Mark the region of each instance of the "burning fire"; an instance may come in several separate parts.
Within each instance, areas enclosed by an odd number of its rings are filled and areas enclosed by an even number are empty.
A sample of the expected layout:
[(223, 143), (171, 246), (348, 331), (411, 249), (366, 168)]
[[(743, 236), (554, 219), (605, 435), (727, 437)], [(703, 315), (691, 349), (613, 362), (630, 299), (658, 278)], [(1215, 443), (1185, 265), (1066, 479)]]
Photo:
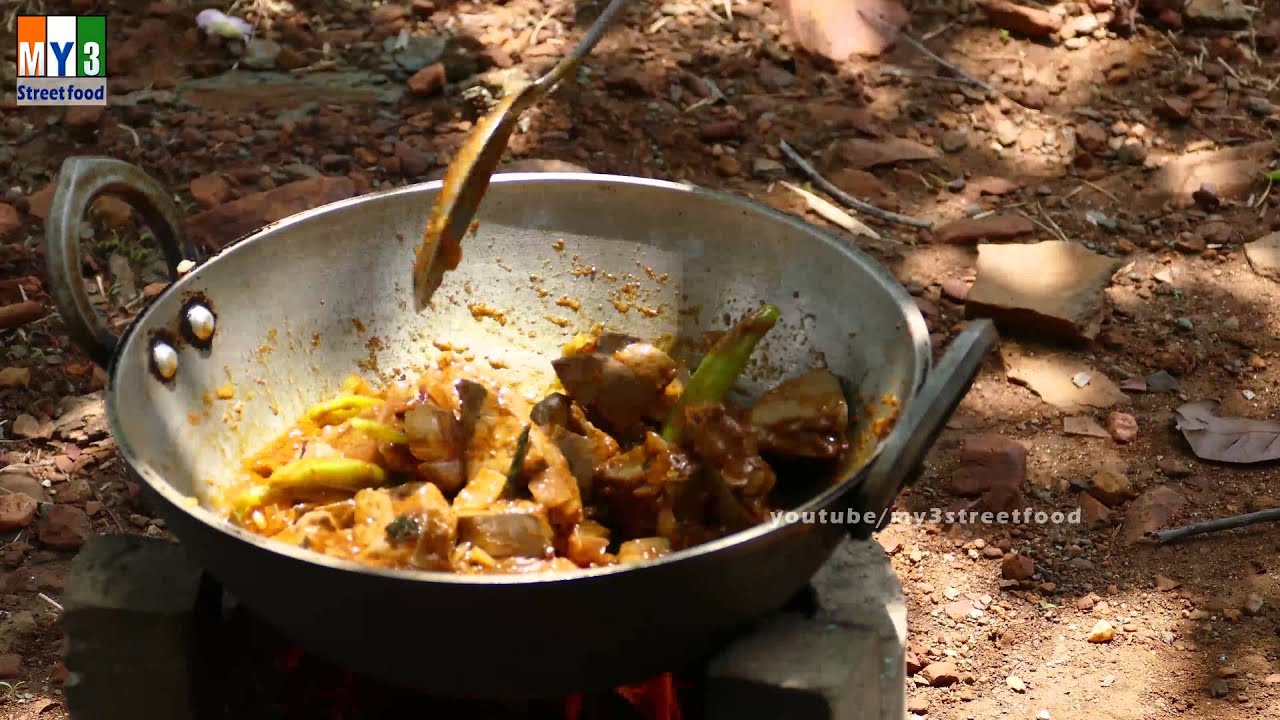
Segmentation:
[[(682, 716), (673, 676), (669, 672), (655, 677), (637, 684), (618, 687), (614, 691), (626, 700), (647, 720), (681, 720)], [(565, 703), (565, 720), (582, 720), (583, 703), (581, 694), (567, 696)]]

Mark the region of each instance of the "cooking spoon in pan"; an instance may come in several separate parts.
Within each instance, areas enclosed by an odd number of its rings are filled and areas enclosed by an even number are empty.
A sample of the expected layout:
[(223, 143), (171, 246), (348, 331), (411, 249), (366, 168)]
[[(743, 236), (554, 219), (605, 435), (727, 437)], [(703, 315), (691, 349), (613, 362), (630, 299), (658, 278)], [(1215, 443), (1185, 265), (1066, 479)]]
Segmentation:
[(421, 312), (442, 280), (444, 273), (456, 268), (461, 259), (461, 240), (471, 223), (520, 115), (547, 94), (576, 68), (581, 60), (592, 50), (627, 0), (612, 0), (576, 47), (549, 72), (525, 87), (502, 98), (489, 114), (479, 121), (448, 167), (426, 227), (423, 240), (416, 253), (413, 271), (413, 282), (416, 307)]

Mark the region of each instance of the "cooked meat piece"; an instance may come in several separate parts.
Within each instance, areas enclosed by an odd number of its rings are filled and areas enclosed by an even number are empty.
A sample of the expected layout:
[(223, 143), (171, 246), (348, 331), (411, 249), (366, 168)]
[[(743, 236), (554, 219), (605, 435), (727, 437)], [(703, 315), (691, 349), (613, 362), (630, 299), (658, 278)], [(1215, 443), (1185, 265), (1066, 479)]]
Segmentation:
[(679, 449), (669, 445), (657, 434), (649, 432), (642, 444), (609, 459), (599, 473), (595, 486), (596, 492), (609, 508), (611, 518), (617, 521), (624, 534), (629, 537), (663, 535), (674, 531), (674, 516), (673, 509), (679, 488), (692, 475), (693, 467), (688, 458)]
[(524, 501), (511, 501), (497, 504), (483, 511), (475, 512), (470, 511), (459, 514), (457, 523), (458, 541), (471, 544), (497, 559), (512, 557), (547, 558), (553, 554), (553, 532), (546, 515), (536, 503)]
[(721, 478), (743, 500), (761, 500), (771, 492), (776, 480), (773, 470), (759, 454), (758, 446), (750, 427), (742, 425), (720, 403), (700, 403), (685, 408), (686, 428), (692, 441), (695, 454), (708, 466), (717, 470)]
[(421, 462), (439, 462), (460, 459), (463, 445), (462, 426), (451, 410), (439, 408), (429, 402), (415, 405), (404, 413), (404, 431), (407, 438), (409, 451)]
[(576, 433), (585, 437), (591, 441), (597, 465), (601, 465), (609, 459), (620, 452), (620, 446), (616, 440), (590, 422), (581, 406), (575, 403), (570, 408), (570, 418), (569, 429)]
[(551, 522), (566, 535), (582, 518), (583, 508), (579, 486), (564, 456), (556, 445), (539, 426), (530, 426), (529, 448), (524, 467), (529, 476), (528, 488), (534, 499), (546, 508)]
[(662, 556), (671, 552), (671, 543), (667, 538), (659, 537), (647, 537), (628, 541), (621, 544), (617, 557), (620, 563), (637, 563)]
[(587, 567), (595, 565), (606, 565), (612, 563), (613, 557), (608, 553), (609, 537), (609, 529), (595, 522), (587, 520), (578, 524), (570, 535), (566, 545), (565, 556), (580, 566)]
[(341, 425), (331, 425), (324, 428), (320, 435), (322, 442), (330, 446), (340, 455), (347, 458), (369, 462), (377, 463), (382, 459), (378, 447), (378, 441), (366, 434), (357, 431), (345, 424)]
[(571, 418), (570, 410), (571, 402), (568, 396), (562, 393), (553, 393), (535, 405), (530, 415), (531, 421), (542, 427), (552, 426), (567, 427)]
[(593, 351), (605, 354), (612, 354), (630, 345), (642, 342), (640, 338), (634, 336), (613, 332), (603, 332), (595, 339)]
[[(518, 439), (525, 427), (519, 417), (521, 409), (527, 417), (528, 406), (516, 407), (518, 398), (509, 393), (504, 396), (489, 392), (477, 383), (458, 382), (460, 394), (464, 394), (464, 411), (462, 420), (466, 437), (465, 464), (466, 485), (454, 499), (454, 509), (471, 508), (480, 510), (499, 498), (506, 484), (506, 476), (512, 465)], [(469, 421), (473, 423), (471, 432), (467, 433), (465, 427)]]
[(461, 423), (464, 443), (469, 443), (474, 434), (479, 416), (483, 413), (490, 394), (484, 386), (470, 380), (459, 380), (456, 384), (456, 389), (459, 400)]
[(614, 431), (628, 431), (644, 418), (659, 419), (663, 413), (666, 387), (677, 376), (676, 362), (658, 348), (647, 343), (631, 343), (610, 354), (599, 351), (562, 357), (552, 361), (552, 366), (569, 396), (576, 402), (593, 411)]
[[(402, 485), (389, 491), (397, 517), (396, 522), (406, 519), (411, 523), (414, 531), (412, 537), (406, 540), (407, 546), (412, 549), (410, 563), (416, 568), (430, 570), (450, 570), (449, 560), (455, 546), (458, 520), (445, 497), (435, 485), (430, 483), (418, 483)], [(384, 528), (388, 535), (392, 534), (391, 530)]]
[(571, 432), (561, 426), (549, 426), (548, 436), (556, 445), (567, 462), (569, 470), (578, 483), (580, 494), (585, 497), (590, 496), (593, 480), (599, 466), (594, 445), (587, 437)]
[(749, 420), (761, 449), (767, 452), (810, 458), (829, 459), (838, 457), (848, 450), (847, 432), (849, 423), (849, 409), (837, 377), (828, 371), (817, 369), (784, 381), (764, 394), (750, 410)]
[(459, 491), (463, 487), (465, 479), (463, 462), (458, 459), (435, 462), (425, 462), (418, 465), (416, 469), (419, 476), (423, 479), (436, 485), (442, 492), (453, 494)]
[(364, 557), (376, 561), (388, 559), (391, 549), (386, 537), (386, 526), (395, 520), (397, 514), (389, 493), (384, 489), (363, 489), (354, 495), (355, 507), (354, 522), (352, 533), (354, 545), (358, 548), (357, 557)]

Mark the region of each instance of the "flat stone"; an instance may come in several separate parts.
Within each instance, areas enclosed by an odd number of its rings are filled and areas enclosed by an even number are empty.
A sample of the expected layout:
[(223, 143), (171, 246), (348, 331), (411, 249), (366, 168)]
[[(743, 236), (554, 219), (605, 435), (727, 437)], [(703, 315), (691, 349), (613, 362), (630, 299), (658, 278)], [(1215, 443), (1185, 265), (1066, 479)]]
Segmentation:
[(1145, 492), (1131, 503), (1126, 513), (1122, 536), (1125, 544), (1132, 544), (1141, 540), (1147, 533), (1166, 528), (1187, 503), (1186, 498), (1168, 487), (1159, 486)]
[(1063, 430), (1066, 435), (1075, 436), (1082, 436), (1102, 438), (1110, 438), (1109, 432), (1090, 416), (1069, 416), (1063, 418)]
[(0, 495), (0, 532), (7, 532), (24, 528), (30, 525), (34, 518), (38, 508), (37, 501), (24, 493), (10, 493)]
[(834, 160), (828, 164), (837, 167), (841, 166), (859, 170), (867, 170), (874, 167), (902, 162), (929, 160), (939, 157), (939, 153), (934, 149), (917, 142), (901, 138), (891, 137), (878, 139), (853, 138), (844, 140), (836, 144), (833, 150)]
[(48, 506), (44, 514), (36, 523), (36, 539), (48, 547), (61, 550), (73, 550), (81, 547), (92, 534), (92, 522), (81, 509), (68, 505), (57, 504)]
[(1011, 32), (1031, 37), (1048, 37), (1061, 30), (1063, 22), (1062, 18), (1047, 11), (1021, 5), (1005, 0), (985, 0), (979, 4), (993, 24)]
[(1024, 580), (1029, 579), (1034, 576), (1036, 569), (1034, 561), (1032, 559), (1020, 554), (1010, 554), (1005, 557), (1001, 564), (1001, 574), (1004, 579), (1013, 580)]
[[(1218, 196), (1224, 200), (1245, 198), (1254, 189), (1259, 178), (1266, 169), (1275, 145), (1269, 140), (1231, 148), (1186, 154), (1171, 159), (1149, 176), (1140, 195), (1145, 204), (1155, 205), (1170, 201), (1191, 205), (1194, 193), (1204, 184), (1214, 184)], [(1113, 193), (1132, 193), (1131, 180), (1118, 175), (1098, 184)]]
[(1004, 242), (1035, 233), (1036, 227), (1030, 219), (1015, 213), (1001, 213), (977, 219), (966, 218), (954, 221), (937, 229), (933, 234), (936, 241), (948, 244), (975, 244), (981, 241), (996, 242)]
[[(904, 26), (910, 18), (908, 11), (895, 0), (786, 0), (782, 9), (796, 41), (807, 50), (836, 62), (846, 62), (851, 56), (874, 57), (879, 56), (893, 45), (896, 39), (893, 32)], [(868, 22), (862, 14), (881, 20), (888, 28)]]
[(51, 499), (47, 491), (38, 479), (19, 471), (12, 471), (8, 472), (0, 472), (0, 492), (17, 493), (25, 494), (33, 498), (38, 502), (47, 502)]
[(977, 277), (966, 301), (966, 317), (990, 317), (1005, 329), (1067, 340), (1093, 340), (1099, 332), (1104, 301), (1104, 290), (1121, 264), (1118, 260), (1095, 254), (1077, 243), (1062, 241), (1048, 241), (1032, 244), (982, 244), (978, 246)]
[(189, 655), (193, 629), (192, 622), (202, 573), (177, 544), (134, 536), (98, 536), (89, 541), (73, 561), (71, 576), (61, 600), (65, 609), (60, 623), (67, 639), (65, 663), (69, 673), (65, 686), (68, 703), (77, 720), (134, 720), (141, 717), (191, 720)]
[(1256, 274), (1280, 283), (1280, 232), (1273, 232), (1245, 245), (1244, 248), (1245, 254), (1250, 266)]
[(920, 675), (931, 685), (937, 687), (943, 687), (951, 685), (959, 681), (959, 668), (954, 662), (946, 661), (932, 662), (921, 670)]
[[(1110, 379), (1073, 357), (1032, 345), (1005, 342), (1000, 345), (1000, 355), (1009, 379), (1032, 390), (1045, 402), (1067, 412), (1081, 412), (1091, 408), (1106, 408), (1117, 405), (1126, 405), (1132, 402)], [(1090, 383), (1080, 388), (1071, 380), (1083, 371), (1091, 374)]]
[(274, 189), (249, 195), (191, 216), (188, 220), (188, 233), (193, 241), (210, 249), (217, 249), (266, 225), (307, 210), (355, 196), (354, 182), (349, 177), (316, 177), (296, 181)]
[(1078, 505), (1081, 510), (1082, 523), (1089, 526), (1108, 523), (1110, 520), (1110, 510), (1103, 504), (1093, 496), (1086, 492), (1080, 494), (1077, 499)]

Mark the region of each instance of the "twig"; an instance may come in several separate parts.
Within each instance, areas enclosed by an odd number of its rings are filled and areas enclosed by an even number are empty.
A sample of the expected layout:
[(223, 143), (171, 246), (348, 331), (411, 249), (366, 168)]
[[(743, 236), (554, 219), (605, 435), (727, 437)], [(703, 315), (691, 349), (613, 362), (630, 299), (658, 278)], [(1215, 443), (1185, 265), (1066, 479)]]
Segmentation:
[(1223, 58), (1217, 56), (1216, 60), (1228, 71), (1231, 76), (1244, 85), (1250, 84), (1242, 78), (1237, 73), (1231, 65), (1226, 62)]
[(1120, 203), (1120, 199), (1114, 195), (1091, 181), (1081, 178), (1082, 182), (1102, 194), (1106, 196), (1115, 202)]
[(842, 191), (823, 176), (783, 139), (779, 144), (780, 150), (819, 188), (845, 206), (887, 222), (900, 224), (918, 228), (928, 229), (933, 227), (932, 221), (915, 218), (887, 211), (853, 197)]
[(894, 35), (904, 40), (919, 52), (925, 55), (936, 63), (977, 86), (1007, 98), (1013, 103), (1026, 110), (1030, 110), (999, 89), (983, 81), (977, 79), (955, 65), (945, 60), (931, 51), (919, 41), (914, 38), (907, 33), (897, 29), (888, 23), (878, 18), (869, 15), (859, 9), (858, 14), (887, 34)]
[(1045, 211), (1039, 203), (1035, 204), (1036, 209), (1053, 228), (1061, 240), (1068, 241), (1068, 238), (1051, 216)]
[(524, 50), (527, 50), (535, 44), (538, 35), (550, 18), (557, 14), (562, 10), (564, 3), (557, 3), (549, 10), (536, 22), (532, 31), (525, 43)]
[(60, 612), (64, 610), (63, 606), (42, 592), (38, 592), (37, 596), (55, 608)]
[(1264, 522), (1280, 520), (1280, 509), (1270, 509), (1247, 514), (1232, 516), (1187, 525), (1171, 529), (1148, 532), (1145, 537), (1153, 540), (1157, 544), (1161, 544), (1191, 536), (1247, 526)]
[[(1020, 209), (1019, 208), (1016, 212), (1029, 220), (1039, 227), (1052, 235), (1057, 235), (1052, 228), (1047, 225), (1028, 213)], [(984, 215), (979, 215), (974, 217), (974, 219), (979, 219), (986, 216)], [(987, 214), (994, 214), (994, 211), (991, 211)]]
[(118, 532), (123, 533), (124, 529), (119, 519), (109, 505), (103, 499), (96, 488), (90, 482), (89, 487), (96, 500), (101, 504), (103, 509), (115, 525)]

